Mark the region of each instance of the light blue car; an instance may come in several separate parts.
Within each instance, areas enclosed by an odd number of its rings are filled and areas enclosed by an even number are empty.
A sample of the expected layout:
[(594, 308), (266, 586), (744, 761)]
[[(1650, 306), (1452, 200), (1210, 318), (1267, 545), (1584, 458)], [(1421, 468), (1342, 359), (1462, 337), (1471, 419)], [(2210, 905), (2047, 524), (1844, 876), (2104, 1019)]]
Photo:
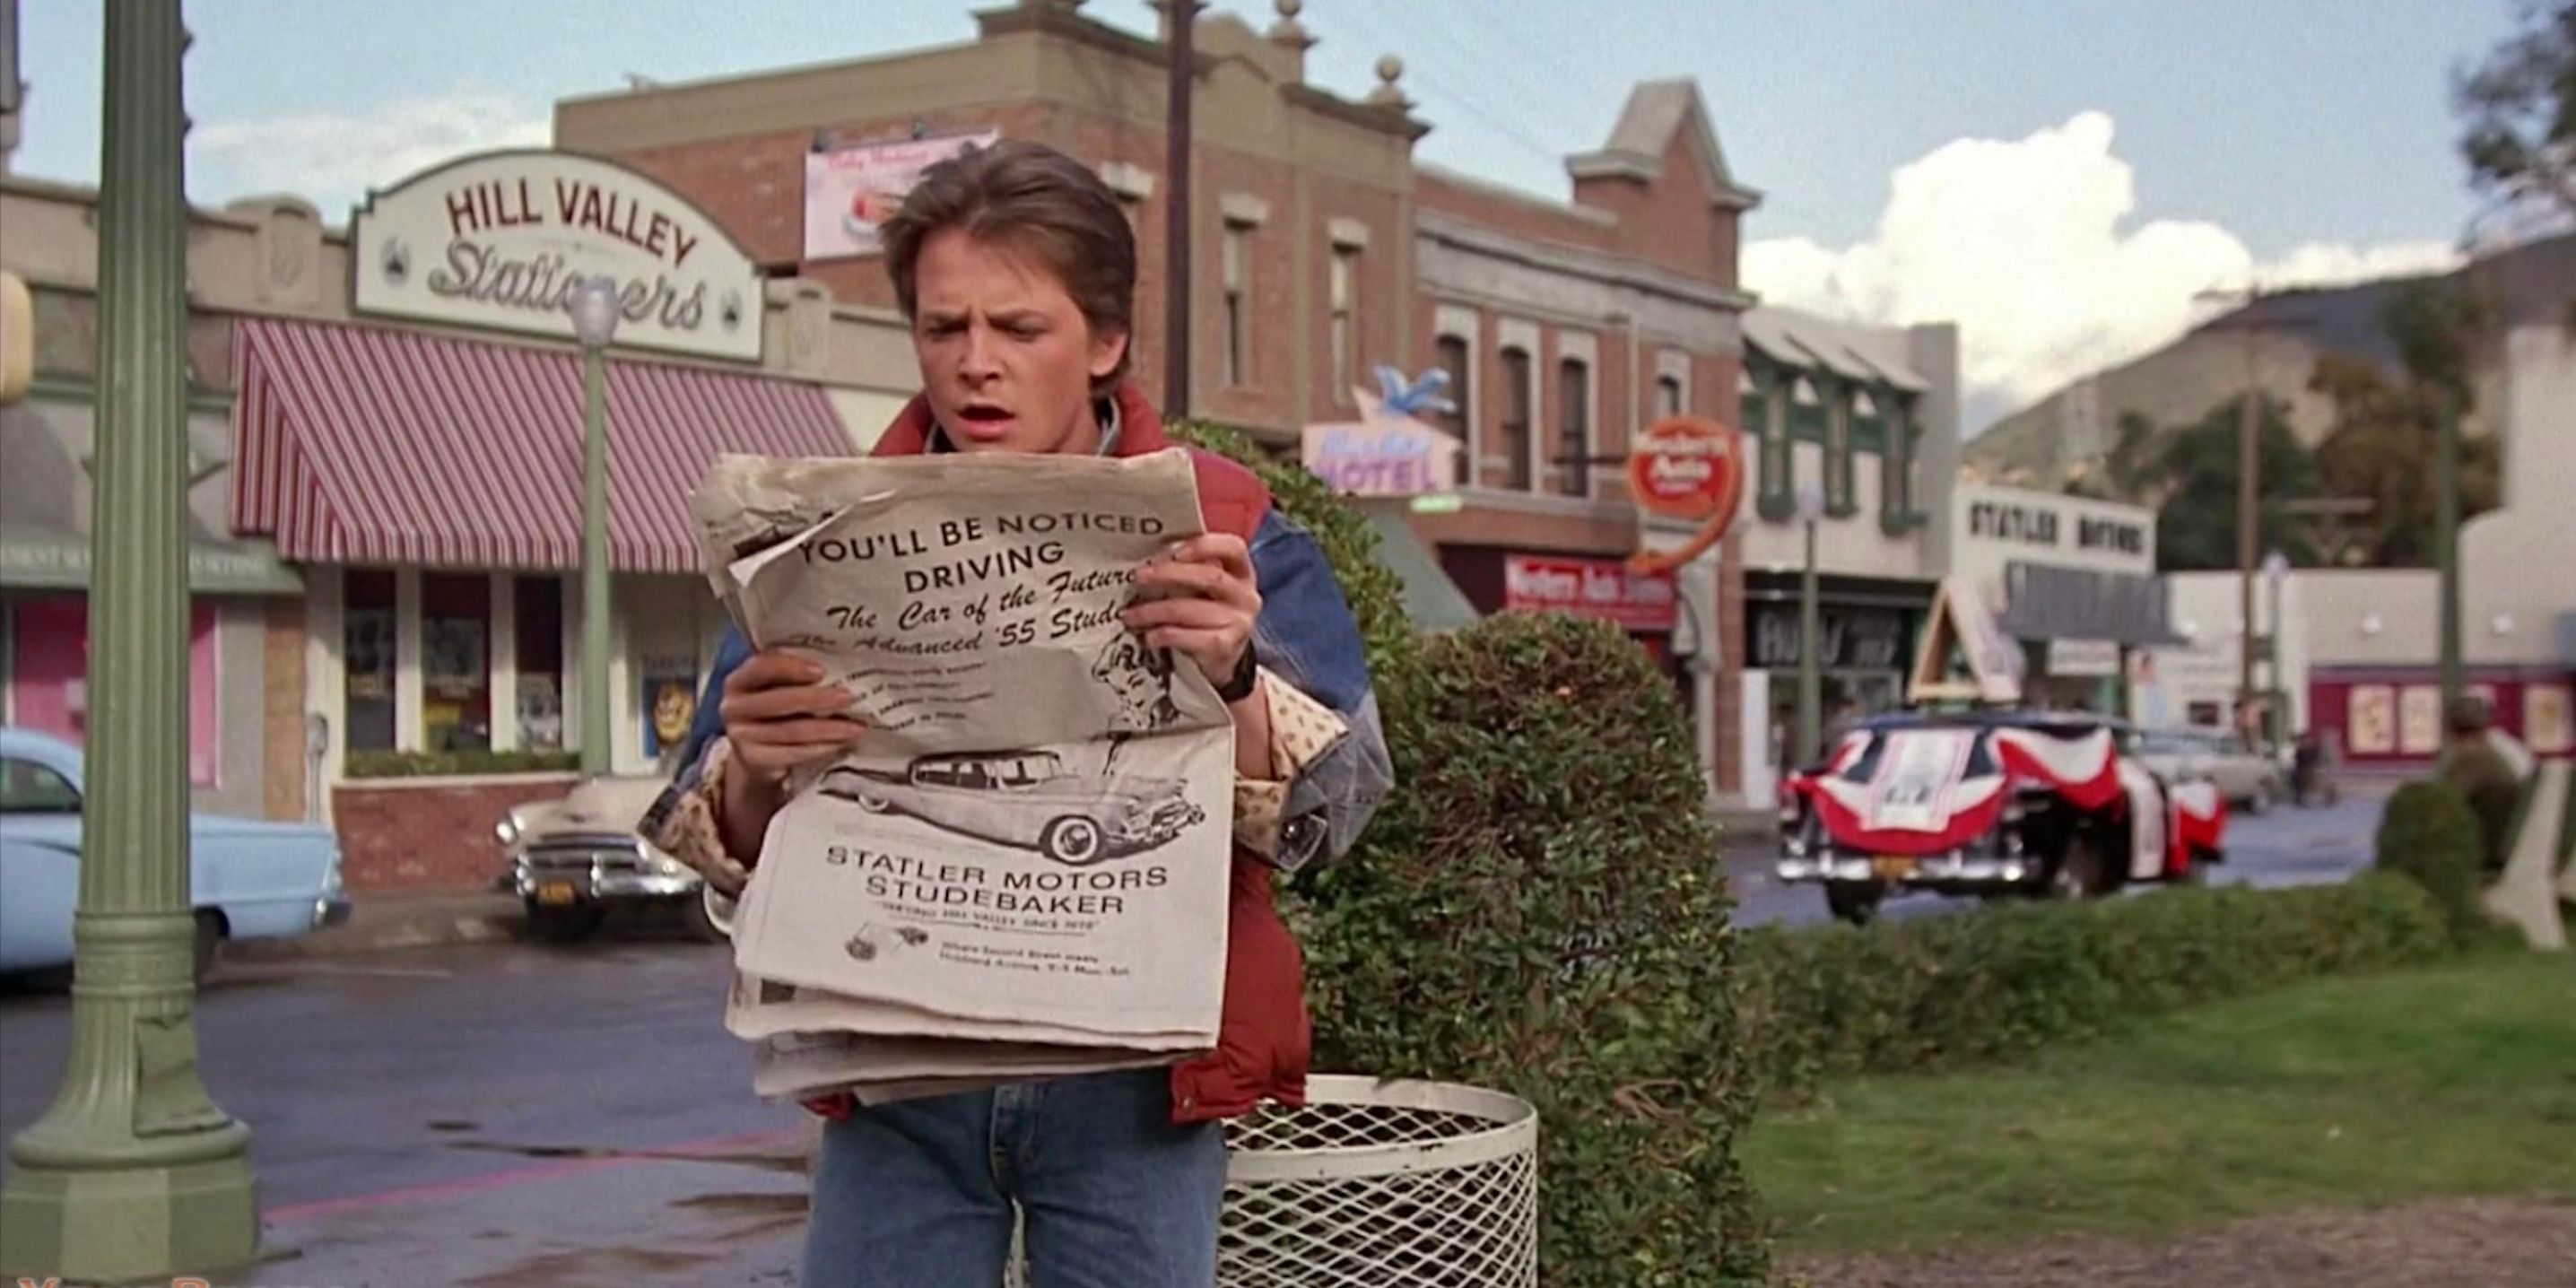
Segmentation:
[[(0, 727), (0, 972), (43, 971), (71, 964), (82, 838), (83, 758), (81, 749), (54, 736)], [(239, 819), (193, 813), (190, 817), (191, 897), (196, 919), (196, 964), (202, 978), (223, 939), (291, 937), (346, 920), (349, 912), (336, 837), (326, 826)]]

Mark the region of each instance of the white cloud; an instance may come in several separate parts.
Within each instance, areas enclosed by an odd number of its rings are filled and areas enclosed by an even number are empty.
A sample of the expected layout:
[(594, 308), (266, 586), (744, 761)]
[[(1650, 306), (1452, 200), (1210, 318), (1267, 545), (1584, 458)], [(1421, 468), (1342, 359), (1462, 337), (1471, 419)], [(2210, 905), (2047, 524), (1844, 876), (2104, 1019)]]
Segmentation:
[(2079, 375), (2127, 360), (2173, 339), (2207, 311), (2194, 305), (2195, 293), (2254, 281), (2265, 287), (2339, 284), (2382, 275), (2450, 267), (2459, 257), (2439, 241), (2372, 246), (2312, 243), (2262, 265), (2237, 237), (2212, 222), (2165, 220), (2126, 227), (2136, 205), (2133, 167), (2113, 153), (2114, 121), (2105, 112), (2086, 112), (2020, 140), (1960, 139), (1895, 171), (1889, 201), (1871, 238), (1838, 251), (1800, 237), (1753, 242), (1743, 251), (1742, 276), (1767, 302), (1889, 325), (1949, 319), (1962, 327), (1964, 379), (1971, 406), (2009, 410), (2041, 397)]
[(205, 178), (199, 190), (219, 201), (252, 194), (290, 193), (313, 201), (328, 222), (341, 223), (370, 186), (383, 188), (418, 170), (461, 154), (497, 148), (545, 146), (552, 140), (549, 109), (505, 95), (468, 87), (442, 97), (406, 100), (363, 114), (320, 112), (198, 124), (190, 134), (191, 167)]

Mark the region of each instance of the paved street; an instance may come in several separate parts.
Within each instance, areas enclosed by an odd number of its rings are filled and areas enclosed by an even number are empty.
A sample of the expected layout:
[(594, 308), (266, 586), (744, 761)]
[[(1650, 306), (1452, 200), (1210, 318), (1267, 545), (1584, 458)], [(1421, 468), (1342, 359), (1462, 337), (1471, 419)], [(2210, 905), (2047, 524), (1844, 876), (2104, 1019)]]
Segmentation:
[[(799, 1111), (752, 1102), (745, 1051), (717, 1027), (724, 957), (713, 947), (632, 936), (572, 950), (499, 944), (227, 967), (200, 1007), (204, 1071), (217, 1102), (254, 1125), (254, 1152), (272, 1232), (302, 1255), (264, 1268), (249, 1284), (387, 1288), (790, 1283), (802, 1213)], [(2327, 810), (2282, 810), (2237, 824), (2222, 881), (2276, 885), (2339, 879), (2365, 864), (2383, 794), (2370, 790)], [(12, 1134), (41, 1113), (67, 1047), (67, 1000), (21, 994), (0, 1000), (0, 1129)], [(1800, 923), (1823, 919), (1821, 894), (1772, 883), (1763, 850), (1729, 854), (1748, 921)], [(1921, 897), (1894, 906), (1893, 916), (1928, 915), (1965, 903)]]
[[(2310, 809), (2279, 807), (2257, 818), (2234, 814), (2228, 824), (2227, 862), (2210, 873), (2211, 884), (2249, 884), (2268, 887), (2338, 881), (2371, 864), (2374, 833), (2391, 784), (2363, 782), (2345, 784), (2342, 798), (2335, 806)], [(1730, 845), (1725, 864), (1739, 907), (1738, 924), (1810, 924), (1828, 919), (1820, 886), (1784, 887), (1770, 875), (1774, 850), (1769, 844)], [(1885, 916), (1903, 918), (1974, 906), (1974, 901), (1915, 894), (1889, 902), (1882, 911)]]
[[(267, 1266), (250, 1284), (390, 1288), (788, 1283), (803, 1206), (796, 1160), (802, 1113), (751, 1100), (748, 1054), (716, 1025), (723, 981), (719, 948), (639, 940), (561, 952), (511, 944), (230, 967), (200, 1003), (202, 1065), (216, 1101), (254, 1126), (254, 1158), (272, 1234), (303, 1249), (301, 1257)], [(0, 1001), (0, 1128), (12, 1134), (41, 1113), (67, 1050), (68, 999), (17, 995)]]

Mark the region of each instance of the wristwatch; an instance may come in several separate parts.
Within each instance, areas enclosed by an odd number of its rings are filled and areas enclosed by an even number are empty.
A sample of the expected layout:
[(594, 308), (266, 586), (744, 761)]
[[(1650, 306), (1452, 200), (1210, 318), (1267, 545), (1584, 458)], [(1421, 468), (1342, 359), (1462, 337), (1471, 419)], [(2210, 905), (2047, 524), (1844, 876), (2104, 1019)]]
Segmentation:
[(1217, 686), (1217, 694), (1223, 702), (1229, 705), (1243, 701), (1253, 695), (1258, 679), (1258, 665), (1252, 647), (1247, 643), (1233, 673), (1222, 683)]

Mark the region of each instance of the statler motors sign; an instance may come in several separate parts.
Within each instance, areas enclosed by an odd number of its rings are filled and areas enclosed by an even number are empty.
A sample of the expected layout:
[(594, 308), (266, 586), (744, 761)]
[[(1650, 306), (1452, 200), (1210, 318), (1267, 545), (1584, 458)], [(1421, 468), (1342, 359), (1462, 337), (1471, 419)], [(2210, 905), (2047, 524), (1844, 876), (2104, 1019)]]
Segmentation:
[(470, 156), (417, 174), (390, 190), (373, 194), (354, 216), (353, 310), (360, 312), (574, 339), (567, 301), (584, 278), (603, 274), (617, 282), (622, 308), (617, 344), (750, 362), (761, 357), (763, 300), (758, 271), (743, 250), (694, 205), (650, 179), (600, 159), (552, 151), (509, 151)]

